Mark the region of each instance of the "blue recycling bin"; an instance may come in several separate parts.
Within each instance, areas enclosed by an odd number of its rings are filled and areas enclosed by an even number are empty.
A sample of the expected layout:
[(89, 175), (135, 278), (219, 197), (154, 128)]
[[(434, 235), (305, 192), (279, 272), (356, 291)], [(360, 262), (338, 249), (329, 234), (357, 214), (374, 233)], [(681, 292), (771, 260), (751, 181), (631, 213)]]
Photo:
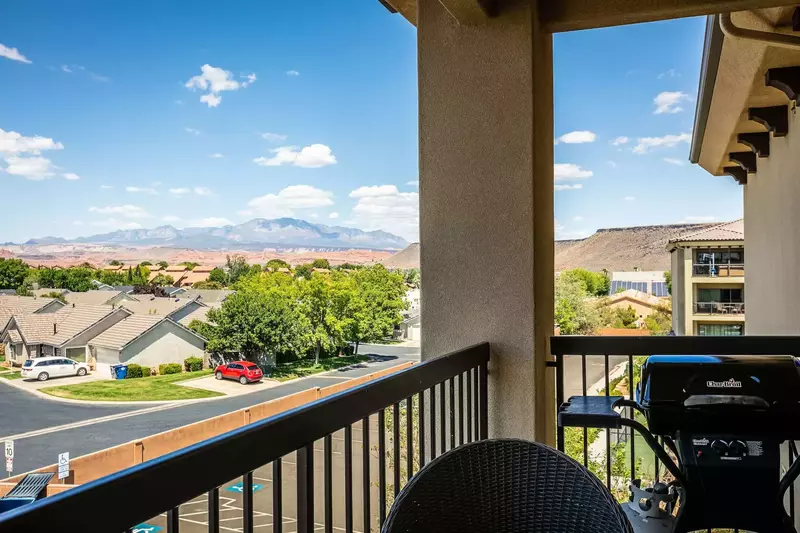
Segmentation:
[(111, 365), (111, 372), (113, 379), (124, 379), (127, 377), (127, 373), (128, 365)]

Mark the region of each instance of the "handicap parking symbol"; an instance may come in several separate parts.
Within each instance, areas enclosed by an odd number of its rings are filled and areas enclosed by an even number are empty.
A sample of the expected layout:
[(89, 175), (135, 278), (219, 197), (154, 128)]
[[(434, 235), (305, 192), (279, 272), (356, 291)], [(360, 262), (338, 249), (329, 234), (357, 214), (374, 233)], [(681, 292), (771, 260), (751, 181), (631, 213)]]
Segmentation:
[[(242, 493), (243, 491), (243, 484), (244, 483), (240, 482), (226, 488), (227, 491)], [(252, 492), (257, 492), (263, 488), (263, 484), (253, 484)]]
[(132, 529), (132, 533), (156, 533), (162, 530), (164, 528), (157, 526), (151, 525), (144, 523), (136, 526)]

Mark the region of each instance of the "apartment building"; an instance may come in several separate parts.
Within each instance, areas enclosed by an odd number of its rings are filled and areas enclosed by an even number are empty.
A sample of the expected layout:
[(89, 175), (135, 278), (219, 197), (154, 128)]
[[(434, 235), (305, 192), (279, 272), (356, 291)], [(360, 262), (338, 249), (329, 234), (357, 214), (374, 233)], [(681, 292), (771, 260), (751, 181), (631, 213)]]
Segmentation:
[(736, 336), (745, 334), (745, 315), (744, 292), (745, 277), (744, 256), (744, 230), (742, 219), (716, 225), (686, 234), (670, 241), (667, 248), (671, 254), (672, 276), (672, 289), (673, 329), (677, 335), (720, 336)]

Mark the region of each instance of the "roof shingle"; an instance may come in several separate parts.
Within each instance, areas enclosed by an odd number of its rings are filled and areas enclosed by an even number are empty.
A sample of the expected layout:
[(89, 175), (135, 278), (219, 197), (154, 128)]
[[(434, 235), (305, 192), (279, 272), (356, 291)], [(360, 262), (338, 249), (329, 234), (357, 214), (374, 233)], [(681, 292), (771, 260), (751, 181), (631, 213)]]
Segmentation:
[(680, 243), (700, 241), (744, 241), (744, 232), (743, 219), (739, 219), (731, 222), (723, 223), (682, 235), (675, 239), (668, 241), (671, 243)]
[(114, 325), (90, 341), (90, 345), (100, 346), (119, 350), (140, 336), (166, 319), (162, 316), (152, 315), (132, 315)]

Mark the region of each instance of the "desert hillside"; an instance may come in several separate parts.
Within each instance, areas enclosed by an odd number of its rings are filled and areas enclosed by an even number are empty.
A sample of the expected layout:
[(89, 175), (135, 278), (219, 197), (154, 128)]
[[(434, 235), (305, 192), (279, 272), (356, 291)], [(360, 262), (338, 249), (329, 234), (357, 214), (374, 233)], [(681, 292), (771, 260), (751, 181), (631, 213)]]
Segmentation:
[(645, 271), (670, 270), (670, 256), (666, 249), (668, 241), (683, 233), (709, 226), (709, 224), (675, 224), (673, 225), (643, 226), (637, 227), (601, 229), (586, 239), (562, 241), (555, 241), (555, 270), (560, 271), (580, 267), (595, 271), (606, 269), (613, 271), (632, 270), (637, 267)]

